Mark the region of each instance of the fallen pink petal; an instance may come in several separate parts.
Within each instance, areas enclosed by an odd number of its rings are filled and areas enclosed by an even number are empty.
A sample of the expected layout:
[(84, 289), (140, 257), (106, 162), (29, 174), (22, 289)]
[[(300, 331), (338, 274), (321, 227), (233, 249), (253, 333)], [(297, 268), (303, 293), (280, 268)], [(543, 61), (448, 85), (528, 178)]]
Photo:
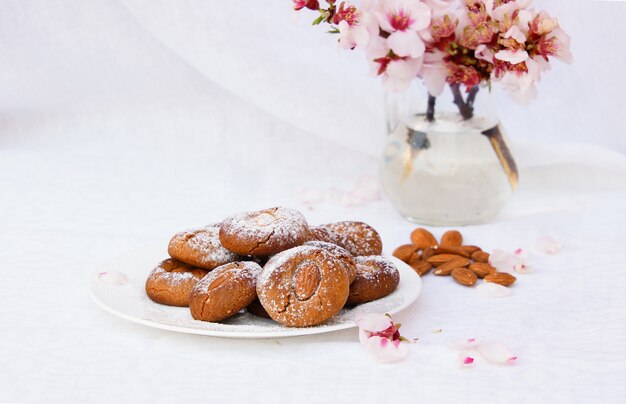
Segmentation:
[(562, 243), (557, 239), (553, 237), (547, 236), (542, 236), (537, 239), (536, 244), (536, 249), (540, 252), (549, 255), (553, 255), (559, 253), (563, 247)]
[(100, 272), (98, 275), (98, 280), (109, 284), (113, 286), (119, 286), (123, 285), (128, 284), (128, 279), (125, 274), (117, 271), (110, 271), (106, 272)]
[(512, 364), (516, 362), (518, 358), (513, 352), (510, 348), (503, 344), (499, 343), (491, 342), (481, 344), (478, 348), (478, 352), (488, 361), (492, 363), (501, 364)]
[(476, 365), (475, 353), (473, 352), (464, 351), (459, 354), (458, 361), (459, 366), (464, 368), (468, 367), (472, 367)]

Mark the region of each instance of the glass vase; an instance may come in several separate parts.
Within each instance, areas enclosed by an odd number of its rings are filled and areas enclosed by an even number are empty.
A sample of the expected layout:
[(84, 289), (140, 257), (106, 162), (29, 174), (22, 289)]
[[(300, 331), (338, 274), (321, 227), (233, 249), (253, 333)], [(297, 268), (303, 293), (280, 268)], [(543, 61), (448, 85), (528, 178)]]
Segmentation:
[(457, 86), (447, 86), (442, 94), (435, 98), (429, 95), (424, 86), (416, 81), (409, 89), (399, 93), (387, 93), (386, 108), (389, 135), (380, 165), (380, 181), (384, 193), (406, 219), (421, 224), (440, 226), (458, 226), (485, 223), (494, 218), (510, 199), (518, 181), (517, 168), (506, 141), (504, 132), (497, 117), (489, 88), (472, 87), (469, 92), (464, 88)]

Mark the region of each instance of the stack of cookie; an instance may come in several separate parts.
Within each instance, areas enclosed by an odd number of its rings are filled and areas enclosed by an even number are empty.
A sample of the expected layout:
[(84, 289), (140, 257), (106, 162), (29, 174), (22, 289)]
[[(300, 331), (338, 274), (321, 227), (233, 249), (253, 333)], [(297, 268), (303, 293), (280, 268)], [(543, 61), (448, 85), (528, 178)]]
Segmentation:
[(171, 257), (160, 263), (150, 274), (146, 283), (146, 293), (156, 303), (177, 306), (189, 306), (193, 319), (214, 322), (222, 321), (246, 309), (251, 314), (272, 319), (285, 326), (302, 327), (320, 324), (334, 316), (345, 306), (352, 306), (382, 298), (395, 290), (399, 282), (399, 274), (393, 263), (382, 256), (382, 240), (374, 228), (362, 222), (341, 222), (313, 227), (309, 227), (303, 215), (295, 210), (279, 207), (243, 213), (229, 217), (220, 223), (176, 233), (169, 243), (168, 252)]

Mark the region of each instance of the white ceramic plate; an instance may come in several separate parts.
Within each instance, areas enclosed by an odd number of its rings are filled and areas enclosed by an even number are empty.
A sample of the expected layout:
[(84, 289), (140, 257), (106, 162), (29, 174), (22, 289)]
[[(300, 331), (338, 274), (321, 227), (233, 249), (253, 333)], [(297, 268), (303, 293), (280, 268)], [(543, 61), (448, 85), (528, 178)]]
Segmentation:
[(162, 260), (166, 258), (162, 246), (144, 248), (132, 251), (120, 256), (108, 263), (92, 277), (90, 282), (92, 299), (103, 309), (121, 318), (147, 326), (179, 332), (231, 338), (247, 338), (252, 339), (289, 337), (330, 332), (355, 327), (354, 321), (359, 315), (370, 312), (394, 314), (406, 308), (418, 298), (421, 290), (421, 279), (409, 266), (394, 257), (389, 258), (396, 264), (400, 274), (400, 282), (396, 291), (384, 298), (349, 309), (344, 309), (337, 315), (322, 325), (303, 328), (292, 328), (279, 325), (275, 322), (246, 313), (238, 314), (222, 323), (213, 323), (194, 320), (191, 316), (188, 308), (166, 306), (152, 302), (145, 293), (144, 285), (149, 272)]

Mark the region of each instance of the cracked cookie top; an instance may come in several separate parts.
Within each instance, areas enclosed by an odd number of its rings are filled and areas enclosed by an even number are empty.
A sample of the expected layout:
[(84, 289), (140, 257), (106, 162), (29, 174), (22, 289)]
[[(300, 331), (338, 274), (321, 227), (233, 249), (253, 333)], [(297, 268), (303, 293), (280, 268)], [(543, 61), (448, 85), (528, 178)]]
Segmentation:
[(241, 213), (229, 217), (222, 222), (219, 233), (220, 242), (227, 249), (238, 254), (259, 257), (266, 257), (302, 244), (306, 241), (308, 234), (308, 226), (306, 220), (302, 214), (296, 210), (280, 207), (276, 207), (258, 211)]
[(153, 269), (147, 279), (145, 287), (148, 297), (157, 303), (174, 306), (188, 306), (190, 293), (194, 286), (207, 274), (207, 270), (190, 266), (186, 264), (170, 258), (163, 261)]
[[(310, 233), (310, 236), (324, 236), (315, 239), (335, 244), (345, 249), (355, 256), (369, 256), (382, 254), (383, 247), (381, 238), (379, 234), (374, 228), (363, 222), (349, 221), (332, 223), (319, 226), (316, 232)], [(325, 228), (325, 231), (320, 230)]]
[(356, 263), (354, 257), (346, 250), (338, 245), (327, 242), (314, 240), (312, 241), (308, 241), (303, 245), (308, 245), (318, 247), (324, 249), (332, 254), (341, 262), (342, 266), (348, 275), (349, 281), (351, 283), (355, 280), (356, 276)]
[(349, 306), (360, 304), (379, 299), (388, 295), (395, 291), (399, 283), (400, 277), (399, 273), (395, 265), (391, 261), (384, 257), (380, 256), (368, 256), (364, 257), (355, 257), (357, 273), (356, 278), (350, 287), (350, 293), (346, 304)]
[(260, 302), (271, 318), (283, 325), (293, 327), (304, 327), (320, 324), (337, 314), (343, 307), (347, 299), (349, 290), (349, 282), (348, 275), (337, 256), (321, 248), (308, 245), (294, 248), (277, 254), (266, 264), (257, 281), (257, 292)]
[(256, 297), (256, 282), (261, 269), (259, 265), (251, 261), (228, 263), (217, 268), (204, 277), (193, 289), (190, 296), (189, 306), (193, 319), (214, 322), (225, 320), (251, 304)]
[(241, 260), (241, 257), (223, 247), (219, 238), (219, 224), (186, 230), (175, 234), (170, 241), (168, 248), (168, 252), (171, 257), (188, 264), (210, 270), (222, 265), (232, 262)]

